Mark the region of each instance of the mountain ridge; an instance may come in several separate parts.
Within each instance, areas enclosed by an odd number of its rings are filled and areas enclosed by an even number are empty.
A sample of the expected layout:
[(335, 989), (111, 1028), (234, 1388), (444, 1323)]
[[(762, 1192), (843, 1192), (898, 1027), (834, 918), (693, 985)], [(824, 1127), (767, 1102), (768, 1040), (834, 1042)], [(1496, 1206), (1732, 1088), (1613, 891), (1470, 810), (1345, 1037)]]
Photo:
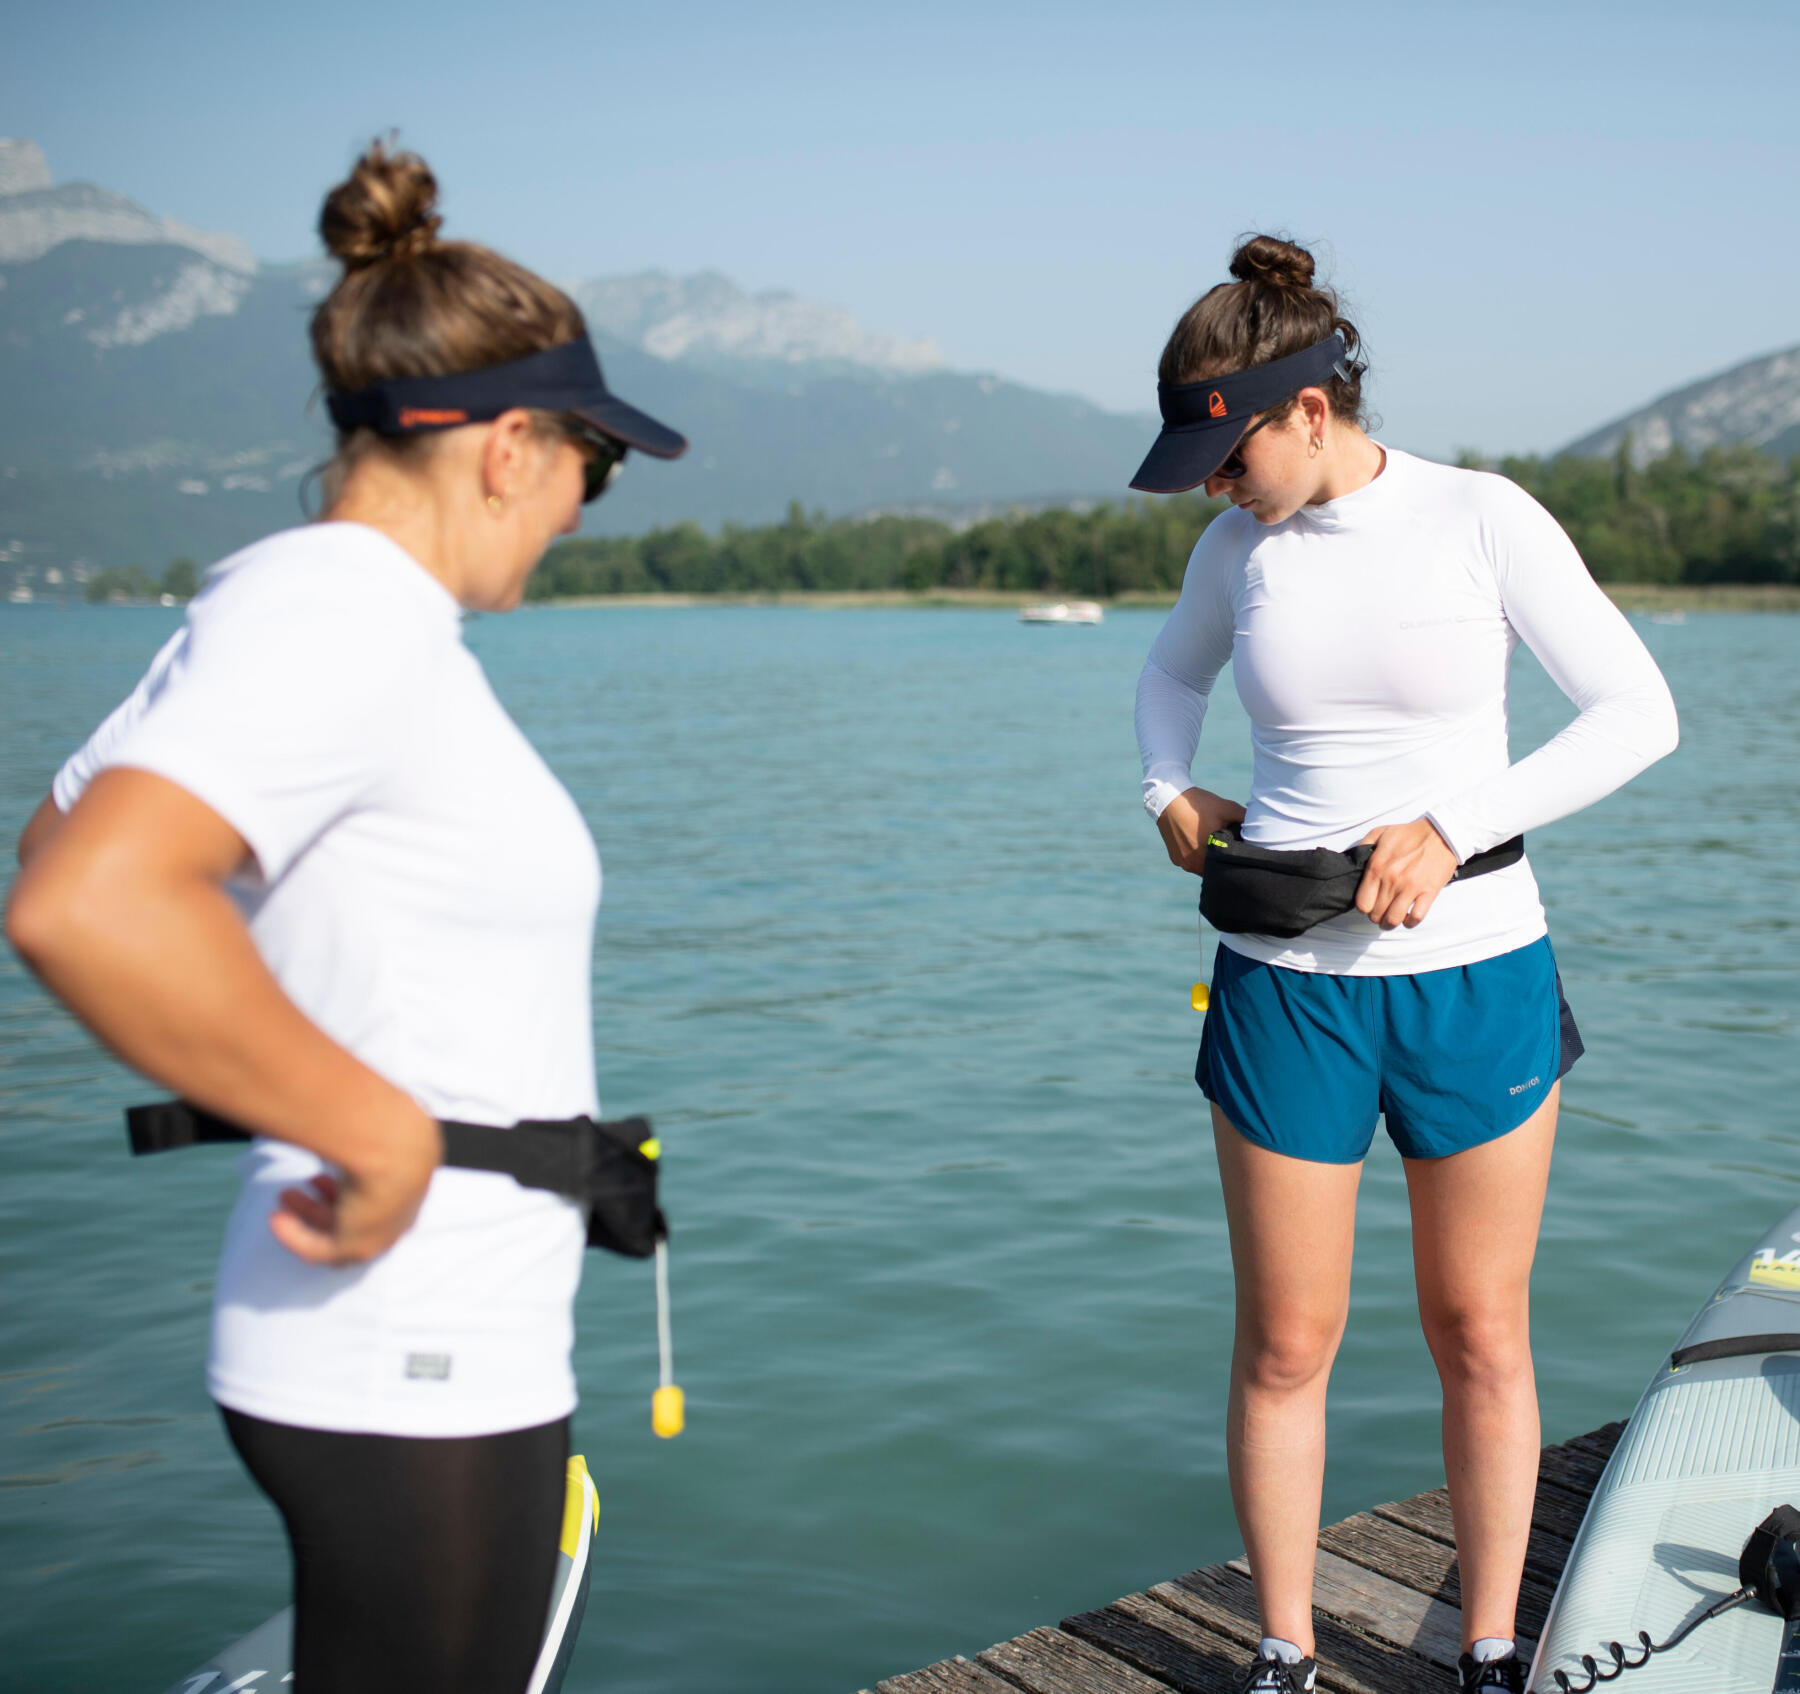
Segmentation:
[[(262, 534), (303, 521), (309, 476), (331, 450), (305, 334), (306, 318), (338, 274), (329, 260), (260, 265), (234, 238), (189, 229), (92, 185), (51, 183), (40, 153), (16, 141), (1, 149), (0, 236), (0, 391), (32, 395), (32, 406), (0, 409), (0, 569), (21, 587), (136, 564), (157, 572), (171, 556), (215, 559)], [(746, 292), (715, 271), (686, 278), (643, 272), (577, 284), (611, 386), (690, 436), (693, 450), (673, 467), (635, 457), (615, 491), (584, 515), (584, 534), (623, 534), (689, 521), (708, 528), (779, 520), (791, 502), (835, 516), (922, 505), (974, 509), (1121, 493), (1155, 420), (1112, 414), (1075, 397), (1044, 394), (992, 375), (949, 370), (935, 344), (864, 329), (848, 312), (780, 291)]]
[(1749, 445), (1778, 458), (1800, 454), (1800, 345), (1757, 357), (1664, 394), (1632, 412), (1582, 436), (1560, 451), (1576, 457), (1612, 457), (1629, 436), (1631, 460), (1640, 469), (1677, 447), (1696, 455), (1712, 447)]

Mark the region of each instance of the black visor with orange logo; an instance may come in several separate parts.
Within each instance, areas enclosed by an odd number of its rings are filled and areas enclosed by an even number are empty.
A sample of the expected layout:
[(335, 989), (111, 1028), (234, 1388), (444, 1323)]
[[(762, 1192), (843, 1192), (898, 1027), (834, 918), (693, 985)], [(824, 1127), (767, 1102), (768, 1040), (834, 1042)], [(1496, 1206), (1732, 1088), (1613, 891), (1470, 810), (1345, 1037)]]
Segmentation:
[(403, 435), (489, 421), (515, 406), (575, 416), (612, 439), (658, 458), (673, 459), (686, 451), (686, 438), (609, 393), (592, 343), (585, 337), (515, 360), (475, 370), (436, 376), (396, 379), (351, 392), (331, 391), (326, 398), (329, 415), (340, 432), (366, 427), (384, 435)]
[(1346, 348), (1341, 336), (1334, 334), (1319, 343), (1278, 360), (1200, 382), (1158, 386), (1158, 397), (1164, 427), (1129, 486), (1146, 492), (1169, 493), (1195, 489), (1217, 471), (1243, 435), (1254, 414), (1345, 371)]

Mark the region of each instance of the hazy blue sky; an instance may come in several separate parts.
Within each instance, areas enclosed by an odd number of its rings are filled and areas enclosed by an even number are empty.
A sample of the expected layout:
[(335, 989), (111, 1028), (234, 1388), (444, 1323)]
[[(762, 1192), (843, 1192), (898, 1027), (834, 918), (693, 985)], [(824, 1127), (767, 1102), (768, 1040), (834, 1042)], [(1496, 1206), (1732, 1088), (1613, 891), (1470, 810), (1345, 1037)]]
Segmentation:
[(1222, 271), (1237, 232), (1278, 227), (1320, 248), (1367, 336), (1386, 439), (1432, 452), (1549, 448), (1670, 387), (1800, 339), (1800, 132), (1795, 123), (1800, 3), (1697, 3), (1144, 5), (1136, 8), (911, 0), (906, 6), (508, 3), (250, 5), (39, 2), (10, 17), (0, 52), (0, 131), (42, 143), (58, 180), (94, 179), (162, 213), (243, 236), (269, 260), (309, 254), (318, 199), (371, 133), (395, 125), (440, 174), (450, 232), (485, 240), (561, 280), (644, 269), (719, 269), (750, 288), (780, 287), (850, 308), (866, 326), (937, 339), (951, 361), (1138, 411), (1154, 406), (1154, 361), (1174, 316)]

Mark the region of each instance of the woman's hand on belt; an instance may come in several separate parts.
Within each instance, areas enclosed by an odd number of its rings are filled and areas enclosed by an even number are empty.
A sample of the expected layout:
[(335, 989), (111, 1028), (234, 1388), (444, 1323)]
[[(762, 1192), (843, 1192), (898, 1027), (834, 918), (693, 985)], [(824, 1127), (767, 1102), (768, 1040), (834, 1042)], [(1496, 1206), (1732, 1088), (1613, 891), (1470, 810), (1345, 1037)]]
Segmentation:
[(1229, 823), (1242, 823), (1246, 809), (1236, 802), (1197, 787), (1190, 787), (1172, 799), (1157, 819), (1157, 825), (1166, 847), (1170, 861), (1179, 868), (1196, 875), (1202, 874), (1208, 836)]
[(368, 1148), (334, 1173), (320, 1174), (304, 1186), (286, 1189), (268, 1222), (276, 1239), (299, 1258), (315, 1264), (342, 1266), (366, 1262), (387, 1249), (412, 1225), (442, 1154), (442, 1135), (435, 1121), (415, 1106), (369, 1138)]
[(1452, 878), (1460, 861), (1428, 819), (1377, 828), (1361, 839), (1375, 849), (1364, 871), (1354, 905), (1383, 928), (1415, 927), (1424, 920), (1439, 892)]
[(41, 980), (119, 1057), (191, 1102), (256, 1132), (309, 1149), (339, 1174), (284, 1196), (270, 1226), (283, 1245), (311, 1263), (346, 1264), (368, 1261), (393, 1244), (413, 1221), (441, 1154), (441, 1133), (433, 1119), (408, 1095), (331, 1039), (290, 1000), (261, 957), (224, 884), (255, 862), (247, 842), (227, 821), (183, 787), (144, 769), (103, 770), (65, 818), (45, 820), (9, 896), (6, 935)]

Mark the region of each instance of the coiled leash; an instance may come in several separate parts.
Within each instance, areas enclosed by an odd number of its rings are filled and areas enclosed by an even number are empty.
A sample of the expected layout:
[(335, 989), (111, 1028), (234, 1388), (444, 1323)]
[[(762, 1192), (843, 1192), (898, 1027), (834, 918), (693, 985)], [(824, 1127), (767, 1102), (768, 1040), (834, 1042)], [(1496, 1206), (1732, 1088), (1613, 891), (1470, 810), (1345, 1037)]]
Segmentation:
[[(507, 1175), (522, 1186), (556, 1193), (588, 1207), (587, 1244), (635, 1258), (654, 1257), (659, 1351), (659, 1385), (652, 1399), (654, 1433), (668, 1439), (684, 1427), (684, 1397), (673, 1379), (666, 1220), (656, 1200), (661, 1146), (642, 1116), (601, 1122), (584, 1117), (559, 1120), (526, 1120), (510, 1128), (440, 1120), (445, 1166)], [(125, 1113), (133, 1155), (145, 1155), (205, 1144), (250, 1142), (252, 1132), (180, 1099), (129, 1108)]]
[(1695, 1617), (1664, 1642), (1654, 1644), (1647, 1630), (1637, 1632), (1641, 1655), (1632, 1659), (1620, 1641), (1605, 1643), (1613, 1666), (1603, 1670), (1593, 1654), (1578, 1656), (1587, 1679), (1578, 1685), (1560, 1668), (1550, 1674), (1560, 1694), (1584, 1694), (1680, 1644), (1702, 1624), (1756, 1598), (1787, 1621), (1773, 1694), (1800, 1689), (1800, 1669), (1794, 1649), (1795, 1621), (1800, 1615), (1800, 1512), (1790, 1505), (1778, 1506), (1749, 1537), (1740, 1556), (1739, 1571), (1742, 1586)]

